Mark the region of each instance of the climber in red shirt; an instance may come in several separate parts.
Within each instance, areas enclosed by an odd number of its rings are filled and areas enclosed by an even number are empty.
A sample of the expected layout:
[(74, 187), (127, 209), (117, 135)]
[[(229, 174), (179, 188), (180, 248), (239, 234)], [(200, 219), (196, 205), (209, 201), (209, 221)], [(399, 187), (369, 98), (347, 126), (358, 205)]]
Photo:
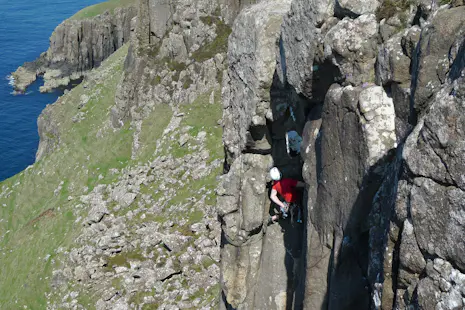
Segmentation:
[[(287, 218), (290, 207), (297, 207), (299, 214), (297, 220), (297, 222), (301, 223), (300, 209), (298, 205), (301, 199), (301, 193), (298, 188), (305, 188), (305, 183), (294, 179), (286, 178), (282, 179), (281, 173), (277, 167), (273, 167), (270, 171), (270, 175), (273, 181), (272, 192), (271, 190), (270, 199), (279, 206), (283, 218)], [(279, 219), (279, 214), (270, 217), (269, 222), (274, 223)], [(284, 203), (279, 199), (277, 195), (278, 193), (284, 199)]]

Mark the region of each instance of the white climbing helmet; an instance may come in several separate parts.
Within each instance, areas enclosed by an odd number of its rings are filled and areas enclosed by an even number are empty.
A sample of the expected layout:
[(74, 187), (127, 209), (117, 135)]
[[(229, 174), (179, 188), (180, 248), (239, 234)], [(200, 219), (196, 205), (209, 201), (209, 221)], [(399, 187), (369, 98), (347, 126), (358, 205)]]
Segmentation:
[(277, 181), (279, 181), (281, 178), (281, 173), (277, 167), (273, 167), (270, 171), (270, 175), (272, 179), (272, 180)]

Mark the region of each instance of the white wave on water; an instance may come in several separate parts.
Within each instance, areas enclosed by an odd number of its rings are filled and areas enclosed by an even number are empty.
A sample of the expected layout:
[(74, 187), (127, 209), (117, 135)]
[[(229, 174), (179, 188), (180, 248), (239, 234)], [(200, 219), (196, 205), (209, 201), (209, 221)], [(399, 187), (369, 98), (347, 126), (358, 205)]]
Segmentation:
[(13, 87), (15, 82), (15, 80), (13, 76), (11, 75), (9, 75), (5, 78), (9, 81), (8, 84)]
[[(29, 95), (33, 93), (35, 92), (31, 90), (24, 93), (16, 90), (12, 90), (14, 91), (10, 92), (11, 95)], [(6, 78), (9, 81), (8, 84), (9, 85), (14, 88), (15, 78), (11, 75), (6, 76)]]

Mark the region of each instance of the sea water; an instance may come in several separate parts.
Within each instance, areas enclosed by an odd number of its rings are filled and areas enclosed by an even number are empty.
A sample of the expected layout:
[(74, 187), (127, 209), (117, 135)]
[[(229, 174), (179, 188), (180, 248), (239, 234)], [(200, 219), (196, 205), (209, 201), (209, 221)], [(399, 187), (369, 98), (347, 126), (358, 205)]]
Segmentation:
[(12, 80), (10, 73), (14, 71), (25, 62), (34, 60), (43, 52), (47, 50), (50, 36), (56, 26), (82, 8), (103, 1), (95, 0), (6, 0), (0, 0), (0, 181), (15, 175), (26, 168), (34, 162), (39, 140), (37, 129), (37, 118), (46, 105), (54, 102), (61, 93), (57, 92), (45, 94), (39, 93), (40, 80), (30, 87), (24, 95), (13, 95)]

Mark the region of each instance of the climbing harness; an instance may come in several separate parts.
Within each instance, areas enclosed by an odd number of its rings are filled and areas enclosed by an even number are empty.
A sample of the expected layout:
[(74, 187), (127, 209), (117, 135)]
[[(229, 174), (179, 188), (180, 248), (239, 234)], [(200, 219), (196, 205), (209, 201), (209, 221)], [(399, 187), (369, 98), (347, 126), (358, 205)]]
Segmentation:
[(294, 223), (294, 218), (296, 214), (294, 213), (297, 213), (297, 218), (295, 222), (300, 224), (301, 222), (302, 224), (302, 214), (300, 206), (296, 203), (291, 203), (289, 207), (289, 211), (291, 215), (291, 223)]

